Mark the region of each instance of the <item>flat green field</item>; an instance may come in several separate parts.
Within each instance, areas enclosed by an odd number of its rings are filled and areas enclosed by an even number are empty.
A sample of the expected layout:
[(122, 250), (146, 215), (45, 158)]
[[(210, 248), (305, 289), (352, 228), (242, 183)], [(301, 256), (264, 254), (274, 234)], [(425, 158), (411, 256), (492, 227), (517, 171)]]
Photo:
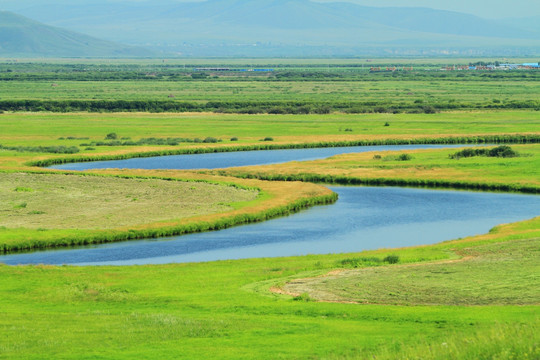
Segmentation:
[[(363, 304), (412, 305), (444, 305), (461, 306), (484, 305), (538, 305), (540, 280), (536, 274), (540, 273), (539, 252), (540, 238), (521, 241), (485, 245), (459, 251), (462, 259), (423, 264), (374, 267), (357, 270), (349, 270), (322, 277), (296, 280), (283, 286), (285, 292), (297, 295), (306, 294), (312, 299), (319, 301), (349, 302)], [(367, 258), (363, 258), (368, 262), (373, 260)]]
[(14, 81), (0, 82), (0, 93), (5, 94), (1, 100), (120, 100), (209, 101), (225, 100), (244, 101), (281, 101), (346, 102), (391, 100), (395, 102), (413, 103), (419, 99), (426, 102), (440, 102), (450, 100), (472, 106), (477, 102), (536, 100), (540, 85), (537, 81), (488, 80), (478, 81), (438, 80), (429, 81), (364, 81), (360, 82), (342, 81), (337, 82), (321, 81), (291, 81), (269, 82), (257, 81), (169, 82), (111, 81), (106, 83), (94, 81), (62, 81), (52, 87), (50, 81), (31, 82), (25, 81)]
[[(0, 93), (5, 111), (0, 114), (0, 252), (164, 236), (196, 231), (214, 230), (296, 212), (308, 206), (336, 201), (335, 193), (313, 182), (330, 183), (453, 187), (538, 193), (540, 189), (540, 120), (537, 73), (503, 72), (465, 74), (424, 71), (417, 74), (358, 74), (358, 60), (291, 60), (289, 70), (283, 60), (227, 60), (229, 64), (279, 65), (281, 76), (292, 70), (292, 79), (262, 76), (232, 79), (219, 75), (197, 80), (186, 71), (174, 75), (178, 62), (57, 60), (48, 64), (0, 62)], [(149, 266), (101, 267), (50, 266), (0, 266), (0, 359), (388, 359), (486, 359), (509, 360), (540, 359), (539, 264), (540, 217), (522, 222), (497, 226), (487, 234), (427, 246), (356, 253)], [(450, 158), (458, 149), (350, 154), (309, 162), (208, 171), (145, 170), (105, 170), (76, 174), (31, 166), (48, 163), (184, 153), (365, 143), (456, 142), (523, 142), (509, 145), (519, 156)], [(75, 112), (67, 100), (117, 101), (118, 109), (140, 100), (142, 105), (159, 102), (228, 103), (211, 109), (233, 113), (193, 112), (186, 113), (117, 112)], [(239, 114), (267, 101), (292, 103), (280, 110), (312, 112), (304, 115)], [(339, 104), (361, 103), (366, 114), (346, 114)], [(427, 68), (445, 65), (441, 59), (392, 62), (423, 64)], [(55, 113), (40, 107), (48, 100), (58, 101)], [(34, 99), (37, 112), (24, 112), (24, 102)], [(326, 63), (345, 68), (328, 69), (329, 79), (322, 75)], [(211, 59), (197, 64), (223, 64), (223, 59)], [(154, 67), (161, 82), (145, 71)], [(159, 145), (168, 138), (178, 144)], [(184, 77), (174, 82), (170, 76)]]
[[(365, 63), (357, 60), (293, 63), (270, 61), (262, 67), (276, 70), (259, 72), (243, 71), (263, 62), (234, 62), (218, 65), (232, 71), (211, 71), (204, 62), (192, 64), (137, 62), (130, 64), (118, 62), (88, 64), (83, 62), (38, 64), (34, 63), (0, 63), (0, 110), (7, 111), (67, 112), (78, 111), (105, 112), (139, 111), (164, 112), (202, 112), (291, 114), (366, 113), (434, 113), (440, 111), (500, 109), (526, 109), (538, 111), (540, 107), (538, 96), (540, 72), (532, 70), (500, 71), (440, 71), (441, 62), (425, 62), (418, 67), (398, 61), (389, 64)], [(469, 65), (459, 58), (458, 65)], [(371, 66), (383, 71), (370, 71)]]
[[(540, 113), (528, 111), (474, 111), (431, 114), (342, 114), (320, 115), (252, 115), (230, 114), (156, 114), (140, 113), (102, 114), (74, 113), (66, 114), (36, 113), (8, 113), (0, 115), (3, 128), (0, 137), (1, 144), (34, 145), (78, 145), (89, 141), (83, 140), (65, 140), (59, 141), (59, 137), (90, 137), (90, 140), (103, 140), (108, 132), (115, 132), (120, 136), (129, 136), (135, 139), (145, 137), (170, 137), (203, 138), (210, 136), (226, 140), (235, 135), (242, 141), (257, 141), (263, 136), (274, 136), (276, 141), (282, 137), (289, 138), (296, 136), (298, 141), (304, 137), (317, 136), (340, 136), (344, 138), (359, 138), (378, 135), (386, 137), (406, 135), (411, 136), (446, 135), (502, 134), (540, 132)], [(384, 126), (387, 121), (390, 126)]]
[[(400, 262), (377, 271), (421, 277), (430, 274), (413, 266), (407, 273), (400, 264), (459, 259), (461, 254), (485, 254), (490, 259), (504, 263), (506, 253), (510, 264), (499, 269), (495, 262), (469, 261), (469, 272), (496, 271), (497, 276), (491, 275), (490, 287), (500, 286), (499, 294), (503, 293), (509, 279), (515, 280), (508, 292), (509, 296), (521, 298), (519, 284), (523, 284), (531, 298), (525, 302), (538, 304), (537, 281), (533, 268), (519, 270), (522, 278), (511, 273), (520, 261), (530, 264), (537, 249), (525, 240), (540, 237), (540, 217), (536, 220), (499, 228), (486, 236), (426, 247), (373, 251), (356, 254), (329, 255), (152, 266), (112, 267), (0, 266), (0, 332), (2, 336), (0, 352), (4, 358), (15, 359), (61, 358), (66, 359), (178, 358), (255, 359), (537, 359), (540, 322), (537, 305), (494, 305), (492, 300), (476, 306), (365, 305), (316, 302), (273, 293), (268, 290), (293, 280), (323, 275), (334, 269), (344, 270), (343, 260), (353, 257), (384, 257), (391, 254), (399, 256)], [(450, 272), (447, 264), (424, 265), (441, 277), (445, 270), (450, 278), (460, 277), (463, 282), (452, 294), (464, 290), (469, 294), (481, 293), (482, 289), (464, 273)], [(389, 292), (381, 290), (370, 300), (375, 303), (386, 301)], [(387, 281), (393, 292), (399, 287), (400, 279), (390, 276)], [(475, 248), (488, 242), (497, 245)], [(426, 302), (425, 297), (417, 295), (420, 301)]]
[(0, 173), (0, 196), (2, 200), (0, 207), (0, 224), (7, 228), (52, 229), (109, 229), (198, 216), (234, 210), (232, 204), (252, 201), (256, 199), (260, 192), (230, 186), (198, 182), (169, 181), (154, 179), (126, 179), (114, 177), (101, 177), (58, 174)]
[[(0, 115), (3, 130), (0, 134), (0, 145), (14, 147), (59, 146), (77, 146), (81, 153), (74, 155), (63, 155), (47, 154), (46, 158), (80, 157), (83, 153), (94, 156), (107, 155), (111, 156), (153, 151), (208, 147), (234, 147), (253, 145), (280, 145), (331, 142), (344, 142), (370, 140), (459, 137), (507, 134), (540, 134), (540, 113), (527, 111), (492, 111), (488, 112), (467, 112), (428, 114), (362, 114), (350, 115), (342, 114), (320, 115), (250, 115), (228, 114), (150, 114), (146, 113), (98, 114), (78, 113), (74, 114), (30, 113), (8, 113)], [(120, 138), (127, 137), (135, 141), (148, 137), (165, 138), (200, 138), (213, 137), (223, 141), (215, 144), (193, 143), (181, 143), (177, 146), (91, 146), (90, 151), (86, 145), (103, 140), (112, 131)], [(27, 161), (45, 158), (45, 154), (0, 150), (0, 163), (4, 166), (20, 166)], [(271, 136), (272, 142), (260, 141)], [(238, 141), (230, 141), (235, 136)]]

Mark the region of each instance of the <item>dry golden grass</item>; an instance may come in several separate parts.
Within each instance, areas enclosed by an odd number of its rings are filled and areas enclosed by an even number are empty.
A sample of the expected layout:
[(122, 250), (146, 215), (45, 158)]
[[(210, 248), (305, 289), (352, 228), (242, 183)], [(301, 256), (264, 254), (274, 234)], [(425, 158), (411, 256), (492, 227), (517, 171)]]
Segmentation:
[(265, 181), (253, 179), (240, 179), (231, 177), (211, 175), (193, 171), (167, 170), (145, 170), (139, 169), (121, 170), (110, 169), (93, 171), (93, 173), (111, 175), (133, 176), (167, 178), (183, 180), (200, 180), (212, 182), (236, 184), (247, 187), (258, 188), (265, 196), (261, 197), (258, 201), (253, 201), (237, 209), (219, 213), (191, 216), (183, 219), (172, 221), (162, 221), (143, 224), (136, 226), (130, 226), (129, 229), (142, 229), (157, 228), (199, 222), (214, 222), (220, 219), (231, 217), (238, 215), (262, 213), (269, 210), (286, 206), (299, 200), (328, 195), (332, 194), (332, 191), (325, 187), (317, 184), (298, 182), (283, 182)]
[(49, 229), (110, 229), (174, 219), (179, 219), (231, 211), (234, 203), (254, 201), (260, 193), (256, 190), (243, 189), (231, 186), (201, 182), (170, 181), (155, 179), (130, 179), (115, 177), (71, 175), (63, 174), (0, 173), (0, 224), (8, 228)]

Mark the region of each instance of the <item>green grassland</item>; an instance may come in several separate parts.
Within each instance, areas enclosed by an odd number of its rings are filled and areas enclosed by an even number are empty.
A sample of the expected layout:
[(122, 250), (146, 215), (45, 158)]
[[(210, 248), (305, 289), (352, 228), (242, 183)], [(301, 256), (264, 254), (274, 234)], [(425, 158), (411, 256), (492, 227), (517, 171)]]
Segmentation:
[[(325, 81), (258, 77), (174, 81), (146, 79), (149, 64), (165, 71), (156, 61), (142, 60), (124, 72), (105, 75), (128, 77), (121, 81), (79, 81), (62, 79), (62, 71), (90, 76), (80, 66), (124, 66), (122, 59), (104, 63), (60, 60), (53, 64), (35, 64), (0, 64), (1, 78), (29, 75), (27, 79), (0, 81), (2, 100), (67, 101), (71, 100), (110, 101), (230, 102), (233, 113), (266, 102), (298, 102), (298, 106), (329, 104), (330, 114), (278, 115), (198, 112), (188, 113), (119, 113), (75, 112), (65, 107), (68, 113), (9, 111), (0, 114), (0, 242), (4, 252), (44, 247), (110, 241), (211, 230), (287, 214), (305, 207), (337, 200), (330, 190), (310, 182), (393, 185), (461, 187), (476, 189), (537, 192), (540, 188), (540, 117), (537, 108), (538, 76), (523, 73), (465, 75), (425, 73), (412, 80), (409, 73), (392, 78), (392, 74), (342, 75), (358, 68), (358, 63), (348, 59), (334, 62), (344, 67)], [(99, 267), (0, 266), (0, 359), (227, 358), (252, 359), (540, 359), (540, 328), (538, 284), (538, 245), (540, 222), (538, 218), (496, 227), (487, 234), (428, 246), (357, 253), (151, 266)], [(199, 172), (126, 170), (93, 171), (81, 175), (36, 168), (31, 164), (196, 152), (295, 147), (420, 142), (482, 142), (489, 141), (531, 142), (512, 146), (521, 156), (510, 158), (476, 157), (453, 159), (448, 156), (459, 150), (411, 150), (403, 161), (398, 153), (384, 152), (344, 155), (311, 162)], [(154, 138), (201, 139), (176, 145), (92, 145), (113, 132), (127, 141)], [(319, 72), (326, 62), (322, 60), (292, 60), (295, 74)], [(362, 112), (385, 106), (383, 113), (347, 114), (338, 106), (359, 101)], [(77, 154), (51, 153), (60, 146), (77, 148)], [(494, 110), (489, 108), (524, 105), (528, 110)], [(280, 60), (249, 60), (253, 64), (285, 64)], [(422, 111), (426, 105), (435, 107), (435, 113), (406, 113)], [(424, 66), (441, 66), (441, 60), (427, 60)], [(389, 256), (399, 259), (395, 265), (383, 260)], [(217, 58), (199, 63), (222, 64)], [(86, 204), (78, 210), (70, 211), (76, 203)], [(216, 138), (216, 143), (201, 142), (208, 137)], [(243, 108), (233, 108), (244, 101), (250, 103)], [(240, 66), (245, 60), (231, 61)]]
[[(457, 110), (490, 109), (540, 109), (537, 97), (540, 75), (539, 71), (437, 71), (441, 63), (420, 62), (418, 70), (370, 72), (372, 65), (381, 68), (381, 64), (357, 61), (340, 61), (293, 63), (269, 61), (264, 68), (275, 67), (273, 72), (209, 71), (197, 71), (197, 67), (213, 66), (208, 62), (181, 64), (176, 61), (160, 63), (140, 62), (125, 64), (116, 62), (90, 64), (82, 62), (41, 64), (33, 63), (0, 63), (0, 111), (45, 111), (62, 112), (81, 111), (104, 112), (140, 111), (163, 112), (190, 112), (263, 113), (294, 114), (343, 112), (347, 113), (400, 112), (415, 113)], [(265, 62), (233, 62), (216, 66), (234, 69), (248, 69)], [(467, 64), (466, 59), (458, 59), (457, 64)], [(400, 65), (398, 61), (383, 67)]]
[[(446, 259), (459, 259), (458, 253), (501, 253), (494, 257), (501, 260), (507, 252), (515, 266), (527, 242), (511, 240), (539, 237), (539, 218), (535, 220), (500, 228), (486, 236), (426, 247), (372, 251), (359, 254), (326, 255), (270, 259), (255, 259), (208, 263), (129, 267), (0, 266), (0, 330), (2, 337), (0, 352), (4, 358), (17, 359), (61, 358), (66, 359), (149, 358), (322, 359), (492, 359), (534, 359), (538, 357), (538, 305), (476, 306), (410, 306), (337, 304), (295, 300), (290, 296), (270, 293), (268, 288), (296, 279), (322, 275), (335, 268), (343, 268), (342, 261), (352, 256), (381, 258), (390, 254), (399, 255), (401, 264), (435, 261), (429, 268), (443, 271), (448, 265), (436, 263)], [(491, 286), (505, 286), (513, 266), (499, 268), (491, 262), (491, 270), (498, 273)], [(535, 286), (534, 275), (515, 279), (525, 286)], [(481, 291), (462, 273), (465, 288), (469, 284), (473, 292)], [(508, 295), (520, 297), (518, 286), (513, 286)], [(399, 286), (400, 278), (390, 278), (388, 286)], [(396, 271), (399, 265), (388, 265), (388, 271)], [(491, 247), (475, 247), (487, 243), (498, 244)], [(471, 264), (470, 272), (476, 272), (475, 264)], [(533, 252), (522, 261), (529, 262)]]
[(460, 306), (483, 305), (537, 305), (539, 299), (538, 292), (540, 280), (536, 275), (540, 272), (539, 253), (540, 238), (521, 241), (484, 245), (462, 250), (459, 255), (466, 257), (459, 261), (433, 263), (411, 267), (411, 265), (375, 267), (358, 270), (344, 271), (334, 275), (295, 281), (284, 286), (285, 291), (299, 295), (305, 293), (311, 298), (320, 301), (353, 302), (367, 304), (372, 303), (394, 305), (456, 305)]
[[(0, 151), (0, 163), (4, 167), (19, 167), (30, 161), (47, 159), (116, 157), (121, 158), (133, 153), (156, 152), (180, 153), (186, 149), (225, 148), (240, 150), (244, 147), (257, 146), (268, 146), (285, 147), (291, 144), (350, 145), (367, 141), (387, 142), (391, 144), (393, 139), (405, 141), (422, 138), (434, 140), (441, 137), (465, 137), (528, 134), (537, 136), (540, 130), (540, 118), (536, 112), (520, 111), (494, 111), (490, 112), (470, 112), (427, 114), (364, 114), (350, 115), (342, 114), (320, 115), (252, 115), (226, 114), (149, 114), (145, 113), (127, 114), (102, 114), (76, 113), (62, 114), (40, 113), (8, 113), (0, 115), (3, 130), (0, 134), (0, 145), (10, 147), (62, 146), (77, 146), (81, 152), (75, 155), (40, 154), (5, 150)], [(147, 137), (166, 138), (200, 138), (213, 137), (222, 141), (214, 144), (194, 143), (181, 143), (176, 146), (91, 146), (89, 150), (87, 144), (93, 141), (103, 141), (110, 132), (116, 133), (119, 138), (126, 137), (136, 141)], [(273, 142), (260, 141), (266, 137), (273, 137)], [(230, 141), (235, 136), (239, 141)]]
[(327, 188), (312, 184), (269, 182), (237, 179), (176, 171), (106, 170), (90, 173), (80, 173), (52, 171), (46, 172), (0, 172), (0, 192), (5, 200), (0, 208), (0, 253), (79, 245), (162, 237), (222, 229), (237, 225), (263, 221), (274, 217), (287, 215), (311, 206), (334, 203), (338, 196)]
[(358, 113), (381, 112), (424, 112), (429, 105), (429, 111), (469, 109), (540, 109), (537, 94), (540, 87), (538, 79), (480, 79), (473, 81), (462, 81), (458, 78), (452, 79), (427, 78), (423, 81), (404, 79), (381, 81), (377, 78), (360, 81), (350, 81), (346, 78), (335, 81), (266, 81), (254, 80), (232, 81), (228, 80), (196, 81), (56, 81), (52, 87), (51, 81), (0, 81), (0, 93), (4, 94), (0, 108), (6, 110), (48, 110), (63, 112), (72, 108), (76, 110), (109, 111), (150, 110), (156, 112), (171, 110), (183, 112), (192, 111), (208, 111), (254, 113), (316, 113), (341, 112)]
[(361, 101), (403, 103), (411, 104), (418, 100), (436, 103), (451, 101), (474, 107), (477, 102), (489, 103), (495, 100), (506, 102), (515, 101), (537, 100), (537, 94), (540, 87), (537, 81), (501, 80), (458, 81), (459, 79), (448, 80), (420, 81), (413, 80), (379, 81), (375, 78), (370, 81), (282, 81), (278, 82), (248, 81), (206, 81), (174, 82), (146, 81), (111, 81), (107, 82), (81, 81), (63, 81), (52, 87), (50, 81), (35, 82), (25, 81), (12, 81), (0, 82), (0, 92), (4, 95), (2, 100), (162, 100), (207, 102), (212, 101), (298, 101), (321, 102), (357, 102)]

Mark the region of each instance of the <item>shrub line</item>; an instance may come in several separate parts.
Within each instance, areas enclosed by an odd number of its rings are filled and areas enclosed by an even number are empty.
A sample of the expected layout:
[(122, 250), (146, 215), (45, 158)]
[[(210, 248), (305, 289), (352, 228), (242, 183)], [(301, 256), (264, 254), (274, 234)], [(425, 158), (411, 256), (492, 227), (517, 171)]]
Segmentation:
[(255, 179), (271, 181), (297, 181), (327, 184), (350, 185), (383, 186), (393, 186), (423, 188), (447, 188), (461, 190), (471, 190), (501, 192), (517, 192), (529, 194), (540, 194), (540, 187), (515, 184), (483, 183), (475, 182), (458, 181), (431, 179), (380, 178), (362, 178), (342, 176), (325, 175), (305, 173), (301, 174), (290, 174), (286, 175), (278, 174), (242, 173), (228, 173), (225, 171), (218, 171), (216, 174), (232, 176), (245, 179)]

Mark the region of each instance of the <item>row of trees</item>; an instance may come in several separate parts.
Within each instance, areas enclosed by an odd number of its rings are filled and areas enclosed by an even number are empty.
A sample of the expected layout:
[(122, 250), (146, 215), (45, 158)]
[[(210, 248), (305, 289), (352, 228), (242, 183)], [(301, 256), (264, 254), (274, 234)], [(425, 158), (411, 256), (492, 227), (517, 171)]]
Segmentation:
[(83, 111), (90, 112), (209, 112), (259, 114), (265, 113), (272, 114), (327, 114), (333, 112), (356, 113), (398, 113), (402, 112), (417, 113), (434, 113), (445, 110), (462, 109), (527, 109), (540, 110), (540, 100), (512, 101), (502, 102), (497, 100), (478, 104), (451, 102), (438, 102), (426, 103), (418, 101), (414, 102), (393, 102), (386, 100), (377, 101), (339, 102), (282, 101), (220, 101), (198, 102), (147, 100), (64, 100), (60, 101), (50, 100), (5, 100), (0, 102), (0, 111), (59, 112)]

